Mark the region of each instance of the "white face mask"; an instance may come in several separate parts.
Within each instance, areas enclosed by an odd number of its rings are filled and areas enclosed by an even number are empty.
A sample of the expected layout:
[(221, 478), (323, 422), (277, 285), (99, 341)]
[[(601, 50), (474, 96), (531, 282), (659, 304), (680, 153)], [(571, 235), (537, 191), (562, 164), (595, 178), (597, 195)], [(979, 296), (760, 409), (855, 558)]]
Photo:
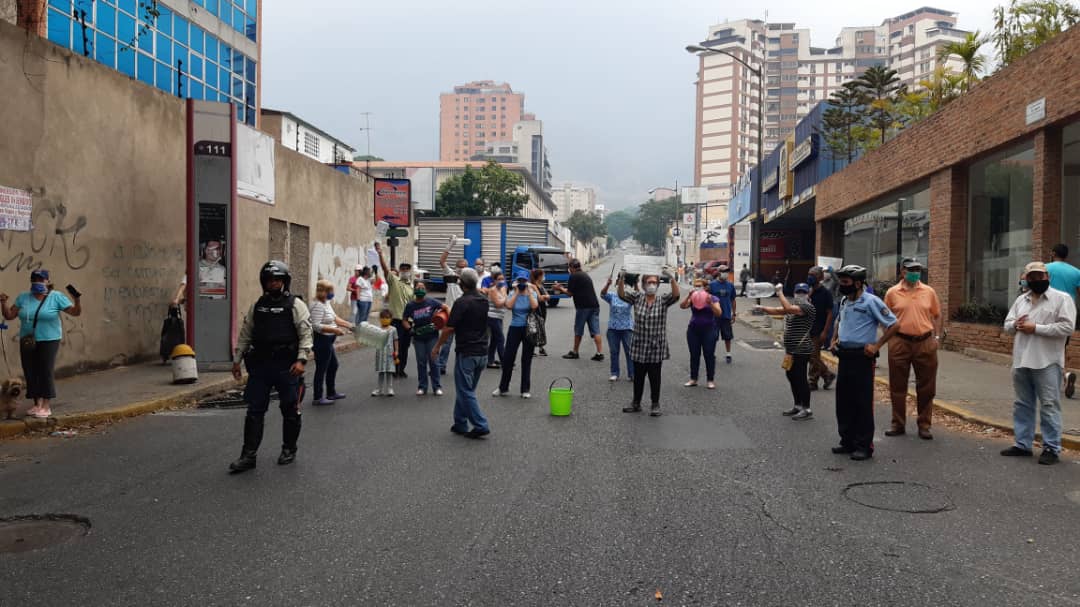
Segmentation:
[(412, 271), (405, 271), (400, 273), (400, 279), (403, 281), (407, 282), (411, 282), (412, 275)]
[(650, 283), (645, 286), (645, 292), (650, 295), (655, 295), (658, 289), (658, 285)]
[(809, 301), (809, 297), (806, 295), (797, 295), (793, 298), (796, 304), (807, 304)]

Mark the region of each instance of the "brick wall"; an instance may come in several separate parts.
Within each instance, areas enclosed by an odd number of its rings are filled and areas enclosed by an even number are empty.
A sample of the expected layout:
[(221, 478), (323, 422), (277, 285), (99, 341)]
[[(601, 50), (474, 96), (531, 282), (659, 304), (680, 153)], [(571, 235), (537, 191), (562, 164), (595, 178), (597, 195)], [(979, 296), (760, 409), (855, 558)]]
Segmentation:
[[(944, 344), (947, 349), (960, 351), (966, 348), (973, 348), (995, 353), (1012, 355), (1013, 337), (1004, 333), (1000, 326), (949, 321), (946, 325), (948, 336)], [(1072, 339), (1066, 351), (1066, 367), (1073, 369), (1080, 368), (1080, 340)]]

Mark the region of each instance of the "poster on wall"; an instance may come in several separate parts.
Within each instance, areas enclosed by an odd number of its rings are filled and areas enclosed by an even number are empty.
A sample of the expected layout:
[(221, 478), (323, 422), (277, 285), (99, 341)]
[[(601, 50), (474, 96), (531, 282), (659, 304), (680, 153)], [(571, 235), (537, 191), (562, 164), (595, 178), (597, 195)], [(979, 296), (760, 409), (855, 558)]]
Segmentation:
[(275, 200), (275, 142), (271, 136), (239, 123), (236, 130), (237, 139), (236, 169), (237, 179), (237, 195), (267, 204), (273, 205)]
[(227, 205), (203, 203), (199, 205), (200, 233), (198, 271), (198, 297), (205, 299), (225, 299), (227, 292), (227, 268), (226, 264), (227, 228)]
[(32, 227), (31, 223), (32, 213), (32, 194), (28, 191), (0, 186), (0, 230), (23, 231), (30, 231)]
[(375, 178), (374, 183), (374, 224), (384, 220), (392, 227), (409, 227), (411, 223), (410, 203), (411, 199), (411, 182), (407, 179), (397, 179)]

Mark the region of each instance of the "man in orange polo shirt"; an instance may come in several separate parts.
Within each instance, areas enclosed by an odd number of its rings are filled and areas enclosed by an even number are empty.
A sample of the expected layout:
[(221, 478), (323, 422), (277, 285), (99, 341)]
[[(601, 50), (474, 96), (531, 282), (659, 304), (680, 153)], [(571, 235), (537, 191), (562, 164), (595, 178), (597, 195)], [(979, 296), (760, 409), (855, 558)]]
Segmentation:
[(914, 258), (905, 258), (902, 263), (904, 276), (901, 282), (888, 290), (884, 299), (885, 303), (898, 319), (899, 331), (888, 345), (889, 379), (893, 413), (891, 428), (885, 432), (885, 436), (900, 436), (906, 433), (906, 404), (910, 369), (914, 368), (916, 378), (918, 435), (925, 440), (932, 439), (931, 429), (932, 405), (936, 390), (936, 377), (938, 366), (938, 350), (942, 320), (939, 297), (933, 288), (921, 282), (923, 264)]

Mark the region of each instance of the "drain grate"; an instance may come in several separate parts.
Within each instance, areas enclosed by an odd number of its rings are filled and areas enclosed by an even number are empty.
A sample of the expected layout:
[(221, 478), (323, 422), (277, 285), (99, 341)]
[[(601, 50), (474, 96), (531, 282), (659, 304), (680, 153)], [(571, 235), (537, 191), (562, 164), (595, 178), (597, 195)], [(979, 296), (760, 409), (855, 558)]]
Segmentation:
[(781, 348), (774, 340), (741, 340), (743, 344), (751, 348), (761, 350), (776, 350)]
[(239, 390), (232, 390), (225, 393), (212, 396), (198, 401), (197, 408), (239, 408), (247, 406), (243, 398), (243, 392)]
[(76, 540), (89, 534), (91, 526), (89, 519), (75, 515), (63, 514), (48, 514), (44, 515), (29, 515), (0, 519), (0, 553), (19, 553), (35, 550)]

